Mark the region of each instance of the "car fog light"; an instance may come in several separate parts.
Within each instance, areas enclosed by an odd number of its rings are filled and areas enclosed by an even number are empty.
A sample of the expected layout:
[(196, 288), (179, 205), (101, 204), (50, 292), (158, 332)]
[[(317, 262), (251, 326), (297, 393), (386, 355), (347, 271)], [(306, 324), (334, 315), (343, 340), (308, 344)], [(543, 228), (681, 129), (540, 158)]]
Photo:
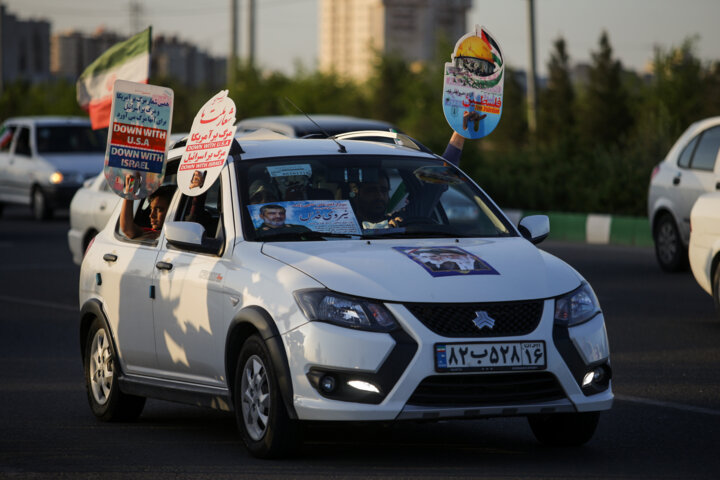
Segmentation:
[(586, 374), (583, 379), (582, 386), (583, 388), (588, 386), (594, 383), (599, 383), (604, 379), (605, 375), (604, 369), (601, 366), (591, 371)]
[(352, 380), (347, 382), (348, 385), (356, 389), (369, 392), (376, 393), (380, 393), (378, 388), (374, 385), (370, 383), (364, 381), (358, 380)]
[(335, 378), (329, 375), (326, 375), (321, 378), (320, 386), (323, 391), (327, 393), (331, 393), (335, 388), (336, 384)]

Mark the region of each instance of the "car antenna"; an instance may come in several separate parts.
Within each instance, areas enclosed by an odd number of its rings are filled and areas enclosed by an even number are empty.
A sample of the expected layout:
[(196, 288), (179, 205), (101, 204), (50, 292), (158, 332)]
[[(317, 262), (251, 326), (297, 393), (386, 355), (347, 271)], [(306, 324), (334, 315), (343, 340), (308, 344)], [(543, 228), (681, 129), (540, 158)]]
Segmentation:
[(300, 112), (304, 115), (320, 130), (327, 136), (325, 137), (332, 139), (339, 147), (339, 153), (348, 153), (345, 147), (333, 137), (329, 135), (327, 131), (324, 129), (316, 122), (306, 113), (301, 109), (290, 99), (286, 95), (285, 99)]

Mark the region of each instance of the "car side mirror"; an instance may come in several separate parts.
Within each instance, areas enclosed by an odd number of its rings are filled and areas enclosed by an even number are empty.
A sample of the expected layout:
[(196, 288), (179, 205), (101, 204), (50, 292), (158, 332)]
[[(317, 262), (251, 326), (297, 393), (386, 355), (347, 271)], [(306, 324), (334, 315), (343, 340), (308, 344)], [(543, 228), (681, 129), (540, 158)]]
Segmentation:
[(180, 249), (203, 253), (217, 253), (219, 249), (217, 242), (205, 237), (205, 229), (201, 224), (193, 222), (183, 222), (167, 221), (164, 226), (165, 232), (165, 236), (169, 245)]
[(550, 230), (549, 218), (545, 215), (534, 215), (523, 218), (519, 223), (518, 228), (522, 236), (534, 244), (538, 244), (548, 237)]

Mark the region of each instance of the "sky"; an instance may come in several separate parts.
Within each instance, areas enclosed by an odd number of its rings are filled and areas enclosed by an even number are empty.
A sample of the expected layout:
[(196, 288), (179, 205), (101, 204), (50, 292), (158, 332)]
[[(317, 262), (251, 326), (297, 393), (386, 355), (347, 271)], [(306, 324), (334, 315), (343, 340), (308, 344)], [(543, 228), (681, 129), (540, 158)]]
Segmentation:
[[(607, 31), (616, 56), (625, 67), (641, 71), (653, 57), (654, 47), (666, 49), (680, 45), (687, 37), (698, 36), (696, 53), (705, 61), (720, 60), (720, 0), (535, 0), (536, 58), (538, 73), (544, 75), (554, 40), (561, 36), (565, 39), (571, 63), (590, 62), (591, 52), (597, 50), (600, 36), (603, 30)], [(299, 63), (307, 70), (317, 66), (318, 34), (318, 0), (256, 0), (257, 8), (256, 61), (263, 67), (292, 74)], [(226, 56), (230, 46), (230, 0), (207, 0), (191, 2), (184, 0), (146, 0), (137, 2), (141, 5), (140, 28), (152, 25), (154, 34), (175, 35), (196, 45), (215, 56)], [(100, 27), (123, 34), (131, 33), (130, 0), (0, 0), (10, 12), (22, 18), (43, 18), (51, 21), (53, 33), (73, 29), (90, 32)], [(528, 66), (527, 0), (474, 0), (467, 19), (468, 31), (476, 24), (484, 26), (499, 40), (507, 64), (524, 70)], [(240, 53), (245, 48), (241, 32)], [(241, 16), (245, 0), (240, 0)]]

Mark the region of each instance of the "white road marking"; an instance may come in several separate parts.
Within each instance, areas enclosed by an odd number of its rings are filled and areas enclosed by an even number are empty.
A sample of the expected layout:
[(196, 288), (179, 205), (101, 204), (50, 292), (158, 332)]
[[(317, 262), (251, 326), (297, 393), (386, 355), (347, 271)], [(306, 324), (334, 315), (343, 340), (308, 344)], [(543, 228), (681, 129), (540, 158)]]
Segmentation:
[(709, 415), (720, 416), (720, 410), (713, 409), (689, 405), (672, 402), (663, 401), (645, 398), (615, 394), (615, 398), (619, 400), (624, 401), (649, 405), (675, 409), (689, 412), (698, 413)]
[(42, 301), (38, 300), (24, 299), (13, 297), (4, 296), (0, 296), (0, 302), (10, 303), (33, 306), (35, 307), (46, 308), (61, 310), (75, 313), (79, 312), (79, 308), (76, 306), (51, 302)]

